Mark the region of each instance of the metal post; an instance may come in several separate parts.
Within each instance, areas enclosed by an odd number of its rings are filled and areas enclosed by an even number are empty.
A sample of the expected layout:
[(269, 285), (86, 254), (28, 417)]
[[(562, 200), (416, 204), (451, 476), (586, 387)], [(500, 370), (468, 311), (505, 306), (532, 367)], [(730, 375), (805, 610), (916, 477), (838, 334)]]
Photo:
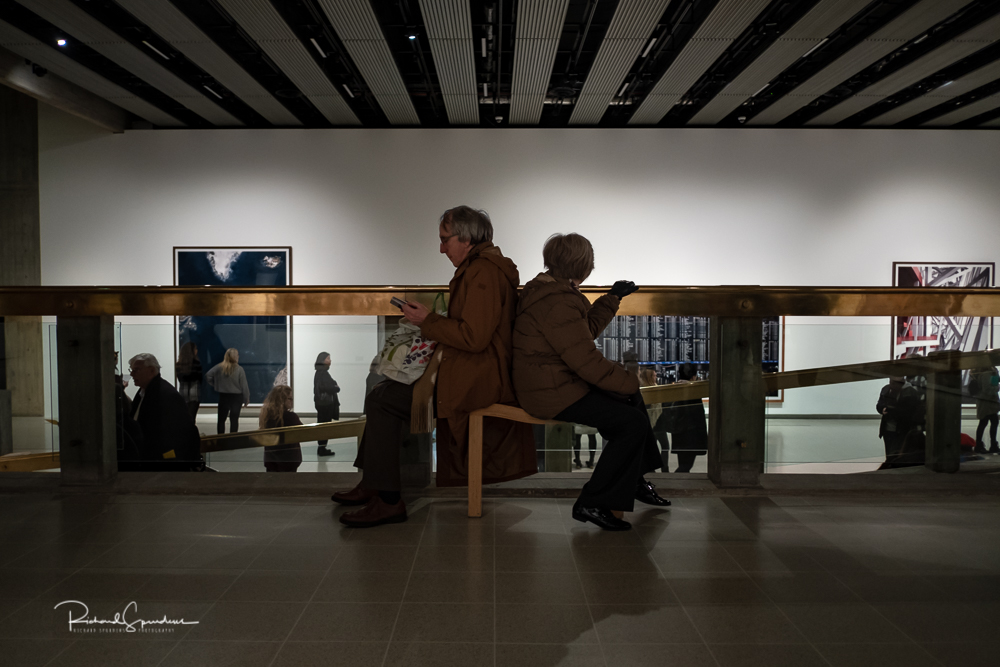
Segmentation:
[(63, 485), (102, 485), (112, 483), (117, 473), (113, 339), (114, 318), (110, 316), (89, 317), (58, 317), (57, 322), (57, 343), (60, 459)]
[(947, 365), (947, 369), (927, 375), (927, 399), (925, 466), (936, 472), (954, 473), (960, 469), (961, 405), (962, 401), (961, 372), (950, 359), (954, 352), (942, 352), (929, 355), (929, 358), (938, 358)]
[(764, 458), (765, 438), (765, 401), (762, 374), (762, 320), (758, 317), (712, 317), (710, 324), (709, 423), (708, 471), (710, 479), (719, 487), (758, 487)]

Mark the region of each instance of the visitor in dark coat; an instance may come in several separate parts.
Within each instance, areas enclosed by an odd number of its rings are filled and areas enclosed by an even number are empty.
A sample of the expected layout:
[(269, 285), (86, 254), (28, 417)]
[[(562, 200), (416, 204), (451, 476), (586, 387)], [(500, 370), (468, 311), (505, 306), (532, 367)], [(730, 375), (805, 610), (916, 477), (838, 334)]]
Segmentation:
[(982, 439), (988, 425), (991, 443), (988, 453), (996, 455), (1000, 453), (997, 434), (1000, 420), (1000, 375), (995, 367), (985, 367), (973, 371), (970, 375), (970, 389), (976, 405), (976, 415), (979, 422), (977, 427), (975, 452), (980, 453), (987, 453)]
[(139, 450), (139, 456), (147, 470), (167, 470), (180, 471), (205, 469), (200, 450), (200, 436), (184, 401), (173, 385), (162, 378), (158, 361), (152, 354), (144, 353), (132, 357), (129, 362), (131, 376), (139, 390), (133, 402), (130, 416), (138, 425), (143, 435)]
[[(326, 352), (320, 352), (315, 363), (314, 386), (314, 402), (317, 413), (317, 422), (321, 423), (339, 420), (340, 407), (339, 396), (340, 388), (329, 372), (332, 357)], [(319, 440), (317, 452), (318, 456), (331, 456), (335, 453), (326, 447), (328, 440)]]
[(891, 376), (889, 384), (882, 388), (876, 407), (877, 412), (882, 415), (878, 437), (883, 438), (886, 460), (879, 469), (899, 467), (910, 465), (922, 465), (923, 461), (922, 451), (923, 435), (922, 429), (924, 408), (919, 390), (900, 376)]
[[(663, 428), (671, 433), (671, 448), (678, 460), (678, 465), (674, 472), (681, 473), (690, 472), (696, 457), (707, 453), (708, 437), (703, 400), (699, 398), (665, 404), (660, 420), (664, 421)], [(698, 368), (693, 364), (687, 363), (682, 365), (678, 373), (679, 383), (689, 382), (696, 378)]]
[[(302, 425), (301, 419), (292, 411), (292, 389), (282, 384), (273, 388), (265, 399), (259, 417), (259, 425), (260, 429), (276, 428)], [(301, 446), (297, 443), (279, 444), (265, 447), (264, 456), (265, 469), (269, 472), (296, 472), (302, 461)]]

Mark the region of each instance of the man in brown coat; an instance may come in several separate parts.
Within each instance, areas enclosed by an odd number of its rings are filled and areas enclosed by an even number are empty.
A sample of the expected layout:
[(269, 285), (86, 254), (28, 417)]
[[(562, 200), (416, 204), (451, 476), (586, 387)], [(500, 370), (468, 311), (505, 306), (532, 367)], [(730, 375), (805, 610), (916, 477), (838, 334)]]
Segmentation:
[[(458, 486), (467, 484), (468, 420), (471, 411), (496, 403), (515, 403), (510, 371), (512, 360), (512, 327), (517, 304), (518, 270), (492, 243), (493, 229), (487, 213), (462, 206), (444, 212), (439, 227), (441, 250), (457, 269), (449, 287), (449, 309), (447, 317), (434, 313), (419, 303), (407, 303), (403, 308), (404, 317), (420, 327), (424, 336), (437, 342), (441, 359), (437, 377), (437, 485)], [(413, 386), (387, 380), (376, 386), (366, 400), (367, 425), (356, 464), (363, 470), (363, 478), (356, 490), (332, 495), (334, 500), (343, 504), (366, 504), (361, 510), (343, 514), (340, 520), (347, 525), (363, 527), (407, 520), (405, 506), (400, 497), (399, 449), (401, 432), (410, 423)], [(489, 419), (484, 422), (483, 483), (492, 483), (525, 477), (537, 471), (534, 442), (529, 425)]]
[(619, 281), (592, 305), (578, 289), (594, 268), (593, 250), (588, 240), (578, 234), (554, 235), (546, 244), (542, 254), (548, 270), (529, 282), (522, 291), (515, 323), (513, 380), (520, 405), (532, 416), (596, 427), (607, 443), (592, 475), (573, 508), (574, 519), (592, 522), (606, 530), (626, 530), (632, 526), (615, 514), (632, 510), (634, 500), (660, 506), (671, 504), (658, 496), (642, 475), (661, 466), (660, 455), (639, 390), (638, 375), (606, 359), (593, 342), (617, 312), (621, 299), (637, 289), (632, 282)]

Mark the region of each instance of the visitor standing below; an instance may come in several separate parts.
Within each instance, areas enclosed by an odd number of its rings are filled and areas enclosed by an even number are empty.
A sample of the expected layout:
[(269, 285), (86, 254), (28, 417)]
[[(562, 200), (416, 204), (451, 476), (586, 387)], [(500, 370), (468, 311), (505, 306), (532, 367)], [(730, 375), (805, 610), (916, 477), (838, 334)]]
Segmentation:
[(234, 433), (239, 431), (239, 419), (242, 407), (249, 405), (250, 394), (245, 372), (239, 364), (239, 353), (234, 347), (226, 350), (223, 362), (212, 368), (206, 375), (206, 382), (219, 393), (217, 434), (225, 434), (225, 423), (228, 416), (230, 422), (230, 432)]
[[(277, 428), (302, 425), (300, 418), (292, 411), (293, 405), (293, 395), (290, 386), (280, 385), (273, 388), (265, 399), (259, 417), (258, 424), (261, 429)], [(282, 444), (264, 446), (264, 461), (265, 469), (269, 472), (296, 472), (302, 461), (301, 446), (297, 443)]]
[(195, 422), (200, 404), (200, 387), (203, 376), (203, 369), (198, 356), (198, 350), (195, 343), (189, 341), (181, 347), (175, 367), (175, 374), (178, 384), (178, 392), (184, 400), (193, 419)]
[[(339, 420), (340, 404), (338, 395), (340, 391), (340, 387), (330, 374), (329, 370), (332, 362), (330, 354), (326, 352), (320, 352), (315, 363), (314, 386), (314, 402), (317, 414), (317, 423), (324, 423)], [(317, 456), (331, 456), (336, 453), (326, 447), (328, 440), (318, 440)]]
[(983, 435), (988, 425), (991, 444), (988, 454), (1000, 454), (1000, 447), (997, 435), (1000, 418), (1000, 374), (995, 367), (986, 367), (978, 369), (970, 374), (970, 392), (975, 400), (978, 423), (976, 438), (976, 452), (981, 453), (987, 452), (983, 442)]
[(543, 248), (543, 260), (547, 269), (525, 285), (520, 298), (514, 332), (513, 380), (520, 407), (536, 418), (551, 419), (596, 427), (604, 440), (604, 450), (573, 508), (572, 515), (577, 521), (592, 522), (606, 530), (630, 530), (631, 524), (621, 518), (621, 513), (633, 510), (635, 500), (660, 507), (671, 503), (660, 497), (642, 475), (661, 467), (660, 455), (641, 394), (638, 375), (605, 358), (593, 342), (615, 315), (623, 298), (637, 289), (633, 282), (619, 281), (592, 305), (578, 288), (594, 269), (594, 252), (589, 240), (577, 234), (551, 236)]

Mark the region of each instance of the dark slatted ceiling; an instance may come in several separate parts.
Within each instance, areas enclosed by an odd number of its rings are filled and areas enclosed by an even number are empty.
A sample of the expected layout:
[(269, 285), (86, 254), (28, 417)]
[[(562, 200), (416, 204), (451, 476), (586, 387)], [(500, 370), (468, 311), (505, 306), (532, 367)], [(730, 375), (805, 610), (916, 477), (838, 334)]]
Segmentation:
[(0, 45), (121, 106), (136, 116), (136, 126), (209, 128), (214, 127), (532, 127), (751, 126), (755, 127), (1000, 128), (1000, 1), (989, 0), (0, 0)]

